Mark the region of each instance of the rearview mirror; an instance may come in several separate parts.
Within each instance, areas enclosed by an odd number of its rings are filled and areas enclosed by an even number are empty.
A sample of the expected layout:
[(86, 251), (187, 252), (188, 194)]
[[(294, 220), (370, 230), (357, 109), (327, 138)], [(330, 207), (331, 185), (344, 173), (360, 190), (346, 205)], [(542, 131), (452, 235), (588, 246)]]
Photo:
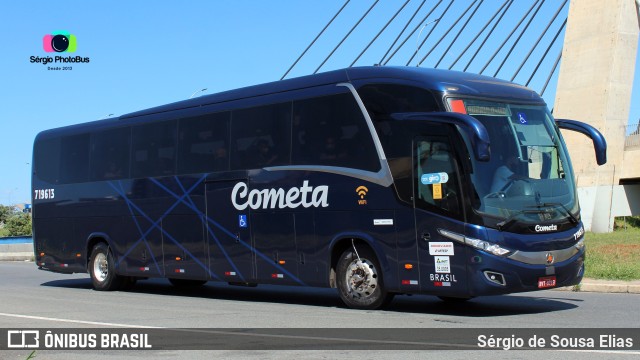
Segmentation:
[(466, 134), (471, 143), (475, 157), (480, 161), (490, 161), (490, 139), (486, 128), (480, 121), (468, 115), (450, 112), (416, 112), (414, 113), (395, 113), (390, 115), (397, 120), (411, 120), (426, 121), (440, 123), (452, 124), (458, 126), (460, 130)]
[(597, 163), (599, 165), (604, 165), (607, 161), (607, 153), (606, 155), (607, 145), (604, 136), (594, 127), (588, 124), (574, 120), (562, 119), (555, 119), (556, 123), (560, 129), (564, 129), (579, 132), (591, 138), (593, 142)]

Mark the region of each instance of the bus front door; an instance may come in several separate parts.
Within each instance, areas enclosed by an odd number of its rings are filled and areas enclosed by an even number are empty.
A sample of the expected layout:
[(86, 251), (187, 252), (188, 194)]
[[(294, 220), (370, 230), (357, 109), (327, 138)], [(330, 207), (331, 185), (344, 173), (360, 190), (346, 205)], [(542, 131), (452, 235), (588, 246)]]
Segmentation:
[(453, 131), (445, 127), (433, 127), (428, 130), (429, 136), (422, 136), (414, 139), (413, 153), (414, 163), (414, 208), (418, 254), (420, 266), (420, 292), (443, 296), (464, 297), (468, 290), (466, 282), (466, 250), (463, 245), (444, 236), (442, 232), (464, 234), (464, 225), (462, 211), (462, 198), (459, 169), (460, 169), (455, 150), (457, 146), (453, 139)]
[(248, 184), (247, 179), (229, 179), (219, 180), (206, 180), (206, 230), (208, 242), (211, 275), (212, 279), (234, 283), (252, 283), (255, 279), (254, 256), (251, 243), (250, 208), (239, 210), (235, 208), (231, 198), (233, 190), (238, 184)]

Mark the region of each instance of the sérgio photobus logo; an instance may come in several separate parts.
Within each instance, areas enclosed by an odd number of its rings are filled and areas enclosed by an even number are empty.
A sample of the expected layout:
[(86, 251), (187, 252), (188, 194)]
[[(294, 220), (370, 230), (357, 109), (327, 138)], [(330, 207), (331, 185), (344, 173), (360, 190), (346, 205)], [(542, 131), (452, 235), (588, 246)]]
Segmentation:
[(71, 54), (76, 52), (78, 47), (78, 43), (76, 35), (72, 34), (68, 31), (60, 30), (62, 31), (54, 31), (42, 37), (42, 50), (47, 54), (42, 56), (36, 55), (30, 56), (30, 63), (45, 65), (47, 70), (52, 70), (69, 71), (73, 70), (74, 65), (88, 63), (90, 62), (90, 58)]

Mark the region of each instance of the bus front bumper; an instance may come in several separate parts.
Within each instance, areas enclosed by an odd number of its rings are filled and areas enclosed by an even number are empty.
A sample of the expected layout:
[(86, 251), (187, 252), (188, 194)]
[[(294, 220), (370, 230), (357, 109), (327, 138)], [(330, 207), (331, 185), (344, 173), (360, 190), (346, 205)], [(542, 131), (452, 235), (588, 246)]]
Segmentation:
[(516, 256), (510, 257), (500, 257), (478, 250), (472, 249), (473, 257), (476, 261), (468, 265), (468, 278), (473, 280), (469, 282), (469, 292), (471, 296), (481, 296), (533, 291), (569, 286), (580, 284), (584, 273), (585, 248), (582, 248), (569, 257), (556, 262), (554, 256), (554, 252), (544, 252), (535, 256), (545, 258), (544, 264), (536, 263), (540, 259), (529, 259)]

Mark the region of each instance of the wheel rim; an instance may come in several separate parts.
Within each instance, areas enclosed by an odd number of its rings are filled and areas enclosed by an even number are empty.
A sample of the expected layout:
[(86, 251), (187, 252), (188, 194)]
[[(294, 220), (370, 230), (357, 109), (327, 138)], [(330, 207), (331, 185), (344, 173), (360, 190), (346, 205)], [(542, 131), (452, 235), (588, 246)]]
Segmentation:
[(372, 296), (374, 292), (378, 287), (378, 278), (377, 271), (372, 262), (367, 259), (353, 260), (347, 268), (346, 275), (346, 281), (348, 293), (355, 299), (363, 299)]
[(107, 256), (102, 253), (97, 253), (94, 260), (93, 273), (95, 278), (100, 282), (104, 282), (108, 275), (108, 263)]

